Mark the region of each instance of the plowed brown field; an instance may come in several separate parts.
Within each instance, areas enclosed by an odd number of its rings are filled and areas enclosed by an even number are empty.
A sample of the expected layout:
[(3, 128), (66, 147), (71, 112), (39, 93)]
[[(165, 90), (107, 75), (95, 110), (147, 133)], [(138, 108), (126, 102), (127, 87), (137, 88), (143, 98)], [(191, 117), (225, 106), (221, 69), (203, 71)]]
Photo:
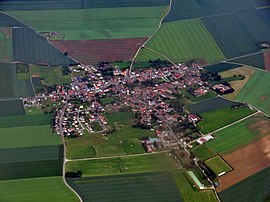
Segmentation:
[(81, 63), (87, 65), (91, 64), (95, 64), (102, 61), (106, 62), (123, 61), (128, 61), (132, 59), (136, 53), (138, 49), (148, 38), (131, 38), (129, 39), (116, 39), (94, 40), (78, 40), (56, 41), (51, 41), (57, 48), (64, 52), (66, 52), (72, 57), (77, 60)]
[(266, 51), (268, 52), (264, 52), (263, 55), (264, 59), (265, 67), (266, 70), (270, 71), (270, 51)]
[(217, 189), (218, 192), (220, 192), (231, 186), (252, 175), (269, 166), (270, 166), (270, 135), (267, 135), (259, 140), (250, 144), (231, 153), (227, 155), (222, 156), (225, 160), (234, 170), (230, 172), (221, 177), (220, 178), (220, 185)]

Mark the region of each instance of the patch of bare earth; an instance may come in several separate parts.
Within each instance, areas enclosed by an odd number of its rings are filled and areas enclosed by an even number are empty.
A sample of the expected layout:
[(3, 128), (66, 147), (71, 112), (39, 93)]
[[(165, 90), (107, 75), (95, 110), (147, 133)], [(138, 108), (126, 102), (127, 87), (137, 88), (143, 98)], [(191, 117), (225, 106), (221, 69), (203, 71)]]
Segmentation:
[(264, 52), (263, 55), (265, 67), (265, 71), (266, 70), (270, 71), (270, 51), (266, 51), (268, 52)]

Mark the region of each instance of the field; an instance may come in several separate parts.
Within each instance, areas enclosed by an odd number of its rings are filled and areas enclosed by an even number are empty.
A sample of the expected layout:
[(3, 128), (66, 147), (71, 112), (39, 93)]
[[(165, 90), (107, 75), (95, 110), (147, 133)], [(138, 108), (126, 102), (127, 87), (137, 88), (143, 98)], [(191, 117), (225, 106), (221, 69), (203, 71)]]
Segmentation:
[(13, 60), (23, 62), (34, 64), (49, 64), (53, 66), (66, 66), (72, 64), (77, 64), (72, 59), (65, 55), (48, 42), (46, 38), (38, 34), (33, 30), (29, 28), (15, 28), (12, 33), (13, 37)]
[(198, 96), (196, 97), (191, 94), (188, 92), (184, 90), (180, 92), (188, 99), (192, 102), (197, 102), (201, 101), (215, 97), (216, 97), (217, 94), (213, 92), (210, 92), (204, 95)]
[[(221, 177), (220, 180), (221, 186), (216, 191), (220, 192), (248, 177), (270, 166), (269, 156), (270, 154), (270, 149), (269, 144), (270, 142), (269, 123), (268, 124), (268, 131), (266, 132), (268, 135), (256, 141), (229, 154), (222, 156), (225, 160), (233, 169), (233, 171)], [(265, 125), (264, 129), (267, 128)], [(261, 125), (257, 127), (261, 127)]]
[(269, 178), (270, 176), (270, 167), (267, 168), (245, 179), (223, 191), (219, 193), (219, 195), (222, 201), (227, 202), (235, 201), (242, 202), (266, 201), (268, 201), (270, 196), (269, 184), (270, 180)]
[(227, 107), (225, 108), (219, 109), (206, 112), (199, 114), (201, 115), (202, 119), (197, 125), (200, 129), (200, 130), (203, 134), (207, 134), (218, 129), (223, 127), (234, 122), (251, 114), (255, 113), (247, 107), (243, 107), (235, 109), (230, 108), (232, 107)]
[(234, 69), (240, 67), (241, 67), (241, 65), (229, 63), (217, 63), (219, 64), (215, 64), (204, 67), (206, 69), (209, 71), (214, 72), (218, 72), (216, 73), (229, 70)]
[(217, 175), (222, 174), (220, 173), (226, 172), (226, 173), (232, 170), (226, 162), (224, 162), (224, 161), (220, 156), (216, 156), (212, 158), (207, 160), (206, 162), (205, 160), (205, 164)]
[(269, 91), (270, 85), (269, 81), (270, 77), (270, 73), (262, 71), (256, 70), (249, 80), (236, 97), (236, 101), (237, 100), (241, 102), (246, 102), (251, 104), (255, 106), (264, 112), (268, 114), (270, 114), (270, 107), (269, 103), (270, 99), (270, 93)]
[(245, 57), (242, 57), (234, 60), (230, 60), (230, 62), (239, 63), (237, 64), (242, 64), (258, 68), (263, 69), (265, 69), (265, 67), (263, 55), (262, 53), (259, 53), (257, 54)]
[(65, 40), (80, 40), (101, 39), (124, 38), (141, 38), (148, 37), (155, 30), (166, 7), (159, 7), (115, 8), (86, 9), (64, 10), (29, 11), (21, 11), (9, 12), (10, 14), (35, 28), (40, 32), (47, 32), (54, 31), (65, 35)]
[(117, 175), (109, 177), (99, 177), (72, 179), (68, 181), (79, 193), (85, 201), (98, 201), (103, 202), (108, 201), (155, 201), (159, 200), (163, 201), (182, 202), (181, 196), (173, 179), (170, 173), (162, 172), (157, 173), (145, 173), (125, 175)]
[(188, 61), (192, 59), (199, 58), (207, 60), (209, 63), (218, 61), (224, 59), (224, 55), (217, 45), (215, 41), (212, 37), (199, 19), (194, 19), (190, 20), (187, 20), (167, 23), (163, 24), (159, 31), (157, 33), (146, 45), (148, 47), (164, 55), (170, 59), (175, 62), (183, 62)]
[(136, 57), (136, 62), (149, 62), (149, 60), (154, 60), (158, 59), (162, 60), (166, 60), (166, 58), (165, 58), (159, 54), (158, 54), (153, 50), (149, 48), (145, 47), (141, 49), (140, 50), (137, 56)]
[(135, 118), (134, 116), (134, 112), (118, 112), (116, 113), (107, 113), (106, 116), (107, 119), (109, 124), (120, 124), (125, 125), (129, 123), (130, 123), (131, 120)]
[(45, 202), (50, 201), (69, 202), (73, 202), (78, 201), (77, 197), (65, 186), (63, 182), (61, 177), (45, 177), (41, 178), (22, 179), (18, 180), (10, 180), (0, 181), (0, 201), (15, 202), (19, 201), (23, 202), (34, 201)]
[(213, 110), (215, 110), (227, 107), (234, 106), (240, 103), (236, 102), (230, 101), (224, 99), (221, 97), (214, 97), (216, 98), (212, 98), (193, 104), (192, 104), (188, 106), (188, 110), (192, 113), (199, 114)]
[(96, 176), (108, 175), (123, 174), (128, 174), (144, 172), (153, 172), (170, 170), (175, 169), (175, 165), (174, 160), (169, 157), (167, 153), (162, 153), (160, 154), (152, 154), (140, 156), (128, 157), (121, 157), (105, 159), (101, 159), (84, 161), (80, 161), (68, 162), (66, 165), (66, 171), (72, 171), (76, 172), (78, 170), (82, 171), (83, 177)]
[(196, 156), (196, 157), (202, 161), (203, 161), (212, 157), (216, 155), (217, 155), (217, 153), (207, 147), (208, 146), (202, 145), (198, 145), (200, 146), (197, 146), (191, 149), (191, 153)]
[(64, 74), (63, 69), (64, 68), (58, 67), (48, 67), (44, 66), (30, 65), (32, 76), (38, 77), (41, 79), (41, 83), (47, 86), (51, 86), (61, 84), (67, 84), (71, 83), (71, 76), (68, 74)]
[(132, 60), (138, 49), (142, 45), (146, 38), (133, 38), (128, 39), (113, 39), (107, 40), (109, 39), (103, 40), (82, 40), (78, 41), (74, 40), (64, 41), (52, 41), (50, 42), (63, 52), (67, 52), (71, 56), (81, 63), (87, 65), (92, 64), (96, 64), (101, 61), (109, 62), (120, 61), (128, 61)]
[[(0, 11), (0, 16), (1, 20), (0, 23), (0, 27), (25, 27), (27, 26), (23, 24), (16, 20), (12, 17), (1, 12)], [(1, 8), (2, 10), (2, 7)]]
[(20, 100), (7, 100), (5, 101), (0, 101), (0, 117), (3, 116), (22, 115), (26, 114), (25, 113), (24, 107), (22, 101)]
[(8, 148), (17, 148), (21, 147), (38, 146), (53, 145), (57, 145), (61, 143), (60, 138), (61, 137), (52, 134), (52, 130), (50, 126), (48, 125), (41, 125), (39, 126), (29, 126), (19, 127), (5, 128), (1, 128), (0, 133), (0, 147), (1, 149)]
[(11, 29), (7, 28), (0, 28), (0, 58), (0, 62), (10, 62), (12, 59), (12, 33)]
[(218, 153), (229, 153), (238, 149), (243, 146), (252, 142), (261, 137), (269, 134), (270, 124), (269, 126), (270, 120), (268, 118), (261, 114), (257, 115), (255, 115), (249, 118), (235, 124), (218, 132), (214, 134), (216, 138), (206, 143), (206, 146)]
[(270, 51), (266, 51), (268, 52), (264, 52), (263, 55), (265, 67), (266, 70), (270, 71)]
[(225, 95), (224, 96), (229, 99), (235, 99), (235, 98), (239, 93), (244, 86), (249, 80), (255, 71), (253, 68), (249, 68), (249, 67), (244, 66), (239, 68), (229, 70), (227, 71), (222, 72), (219, 74), (223, 77), (221, 78), (226, 78), (231, 77), (235, 75), (244, 75), (245, 77), (245, 79), (243, 80), (239, 80), (231, 81), (230, 84), (231, 86), (234, 90), (234, 92), (229, 94)]

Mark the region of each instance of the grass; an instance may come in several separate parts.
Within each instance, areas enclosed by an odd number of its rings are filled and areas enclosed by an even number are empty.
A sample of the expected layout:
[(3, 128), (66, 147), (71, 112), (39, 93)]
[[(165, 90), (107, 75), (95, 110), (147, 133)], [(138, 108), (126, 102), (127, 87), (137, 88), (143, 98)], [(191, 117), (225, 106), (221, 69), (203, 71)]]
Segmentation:
[(191, 153), (196, 156), (196, 157), (202, 161), (203, 161), (212, 157), (216, 155), (217, 153), (207, 147), (208, 146), (203, 145), (199, 145), (191, 149)]
[(166, 60), (166, 58), (161, 55), (157, 53), (151, 49), (147, 47), (141, 49), (140, 50), (136, 58), (135, 62), (149, 62), (149, 60), (153, 60), (151, 61), (158, 59), (162, 60)]
[(193, 19), (191, 20), (186, 20), (166, 23), (162, 25), (159, 31), (146, 45), (148, 47), (153, 49), (166, 56), (175, 62), (185, 62), (197, 58), (205, 59), (210, 63), (222, 60), (225, 58), (222, 52), (217, 45), (215, 41), (204, 26), (200, 19)]
[(255, 115), (249, 118), (235, 124), (218, 132), (213, 135), (215, 135), (215, 139), (210, 141), (206, 143), (206, 146), (218, 153), (229, 153), (245, 145), (250, 143), (263, 136), (264, 135), (266, 135), (269, 130), (268, 127), (269, 123), (269, 119), (261, 114), (257, 115)]
[(65, 35), (65, 40), (81, 40), (100, 39), (123, 38), (141, 38), (149, 36), (155, 29), (157, 27), (166, 7), (163, 6), (159, 7), (144, 7), (136, 8), (132, 7), (120, 8), (111, 8), (89, 9), (56, 10), (34, 11), (12, 11), (8, 13), (35, 28), (39, 31), (44, 32), (56, 31)]
[(80, 201), (76, 197), (64, 184), (61, 177), (45, 177), (41, 178), (22, 179), (18, 180), (10, 180), (0, 181), (0, 201), (13, 202), (19, 201), (23, 202), (34, 201), (44, 202), (51, 201), (56, 201), (71, 202)]
[(119, 112), (115, 113), (107, 113), (106, 116), (107, 119), (109, 124), (114, 124), (114, 123), (118, 124), (122, 124), (125, 125), (125, 124), (130, 122), (131, 120), (135, 118), (134, 116), (134, 112)]
[(204, 134), (206, 134), (216, 130), (243, 118), (255, 112), (252, 111), (252, 110), (247, 107), (242, 107), (235, 109), (230, 108), (232, 107), (225, 107), (225, 108), (214, 110), (207, 112), (202, 113), (199, 115), (203, 118), (202, 119), (197, 125), (200, 129), (200, 131)]
[(52, 134), (52, 130), (50, 126), (48, 125), (42, 125), (40, 126), (29, 126), (19, 127), (5, 128), (1, 128), (0, 133), (0, 147), (1, 149), (6, 148), (13, 148), (24, 147), (37, 146), (52, 145), (56, 145), (61, 144), (61, 142), (60, 137)]
[(199, 96), (196, 97), (184, 90), (180, 91), (184, 94), (184, 96), (192, 102), (197, 102), (208, 99), (212, 98), (216, 96), (216, 93), (212, 92), (212, 91), (207, 93), (207, 94)]
[(270, 94), (269, 90), (270, 86), (269, 79), (270, 81), (270, 73), (264, 71), (256, 70), (249, 80), (236, 97), (236, 100), (249, 103), (255, 106), (269, 115), (270, 115), (270, 104), (269, 106), (270, 98)]
[(10, 62), (12, 59), (12, 30), (9, 28), (0, 28), (0, 62)]
[(218, 175), (224, 172), (228, 172), (232, 170), (229, 165), (225, 162), (224, 161), (220, 156), (216, 156), (206, 161), (205, 162), (206, 165), (217, 175)]

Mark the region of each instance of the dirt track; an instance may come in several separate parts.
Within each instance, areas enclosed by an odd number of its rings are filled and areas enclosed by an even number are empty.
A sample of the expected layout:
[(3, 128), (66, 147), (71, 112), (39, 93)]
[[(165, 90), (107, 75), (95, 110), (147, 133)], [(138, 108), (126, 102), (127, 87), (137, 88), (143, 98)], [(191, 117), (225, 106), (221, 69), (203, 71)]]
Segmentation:
[(270, 135), (267, 135), (259, 140), (248, 145), (227, 155), (222, 156), (226, 161), (234, 170), (229, 173), (225, 174), (224, 176), (220, 177), (220, 182), (221, 186), (217, 188), (217, 191), (220, 192), (242, 180), (252, 175), (269, 166), (270, 166)]

